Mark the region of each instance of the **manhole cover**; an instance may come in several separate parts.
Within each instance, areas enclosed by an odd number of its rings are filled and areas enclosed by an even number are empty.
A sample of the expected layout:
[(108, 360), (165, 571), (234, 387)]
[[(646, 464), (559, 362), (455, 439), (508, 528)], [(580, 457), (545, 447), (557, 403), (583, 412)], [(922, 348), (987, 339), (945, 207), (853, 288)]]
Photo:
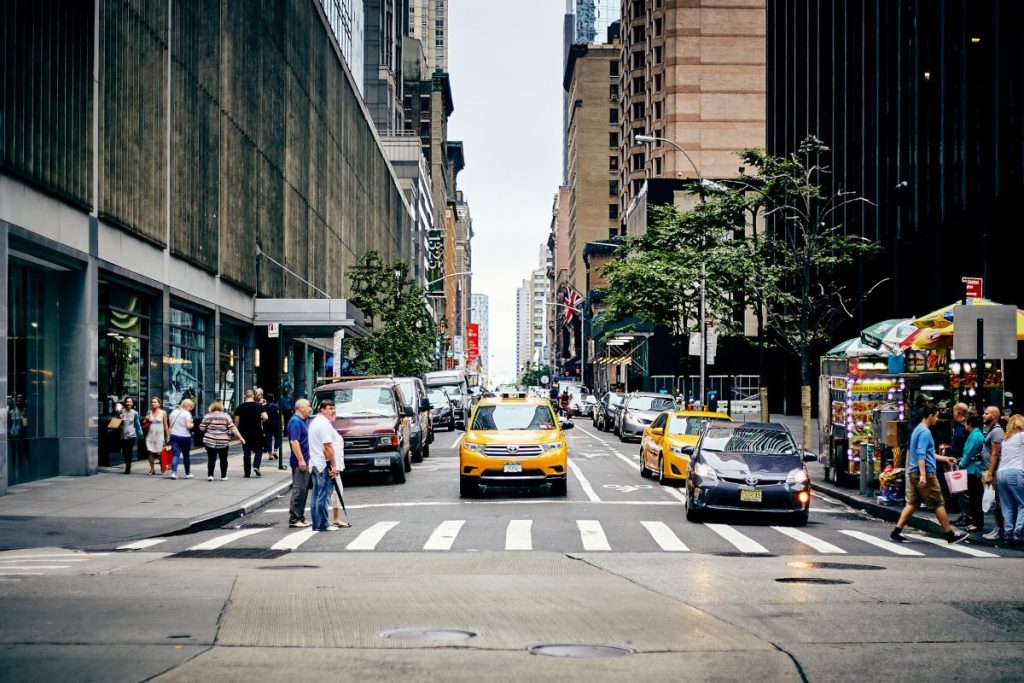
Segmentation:
[(168, 639), (187, 639), (192, 637), (191, 634), (176, 634), (168, 636)]
[(252, 523), (247, 523), (233, 526), (233, 528), (238, 529), (254, 529), (271, 528), (275, 526), (273, 522), (254, 522)]
[(624, 656), (634, 654), (634, 650), (622, 647), (599, 645), (577, 645), (555, 644), (534, 646), (529, 648), (530, 654), (560, 657), (575, 657), (580, 658)]
[(399, 629), (382, 632), (382, 638), (406, 641), (423, 642), (449, 642), (469, 639), (479, 635), (473, 632), (454, 629)]
[(288, 550), (281, 550), (254, 548), (247, 548), (231, 549), (223, 548), (211, 550), (188, 550), (169, 555), (167, 559), (229, 559), (252, 560), (275, 559), (289, 552)]
[(840, 579), (833, 579), (809, 577), (786, 577), (784, 578), (778, 578), (774, 581), (781, 583), (799, 583), (808, 584), (831, 585), (839, 585), (852, 583), (851, 581)]
[(724, 557), (750, 557), (755, 558), (776, 557), (776, 555), (769, 553), (761, 553), (759, 552), (747, 553), (736, 551), (725, 551), (721, 552), (715, 552), (709, 553), (710, 555)]
[(828, 562), (819, 562), (795, 561), (787, 563), (788, 566), (801, 569), (823, 569), (846, 570), (882, 570), (884, 567), (873, 565), (864, 565)]
[(257, 569), (266, 570), (281, 570), (304, 569), (318, 569), (321, 567), (315, 565), (294, 564), (296, 565), (282, 565), (276, 566), (270, 565), (257, 567)]

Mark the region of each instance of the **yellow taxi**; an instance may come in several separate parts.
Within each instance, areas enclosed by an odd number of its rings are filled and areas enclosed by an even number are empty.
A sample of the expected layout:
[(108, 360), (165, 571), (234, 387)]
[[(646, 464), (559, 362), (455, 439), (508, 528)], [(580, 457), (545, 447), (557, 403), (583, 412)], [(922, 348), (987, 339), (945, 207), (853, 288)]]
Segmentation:
[(525, 393), (513, 393), (480, 400), (474, 410), (468, 423), (459, 425), (466, 429), (459, 448), (460, 496), (467, 497), (478, 494), (480, 485), (524, 486), (550, 483), (554, 496), (565, 496), (567, 491), (568, 449), (563, 430), (573, 428), (571, 420), (558, 420), (547, 398), (527, 397)]
[(715, 412), (681, 410), (662, 412), (645, 430), (641, 439), (641, 451), (640, 474), (644, 477), (656, 477), (659, 483), (681, 485), (685, 483), (687, 470), (690, 456), (682, 451), (685, 446), (695, 446), (708, 423), (714, 420), (732, 421), (727, 414)]

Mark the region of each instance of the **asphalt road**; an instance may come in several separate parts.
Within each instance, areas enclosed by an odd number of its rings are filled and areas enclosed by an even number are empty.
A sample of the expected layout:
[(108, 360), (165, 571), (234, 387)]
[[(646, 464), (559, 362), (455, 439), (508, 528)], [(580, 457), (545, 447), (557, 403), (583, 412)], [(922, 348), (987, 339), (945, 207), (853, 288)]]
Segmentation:
[[(468, 502), (458, 497), (456, 434), (439, 434), (425, 463), (417, 464), (404, 486), (381, 480), (348, 481), (345, 493), (353, 528), (329, 533), (288, 530), (285, 498), (218, 530), (85, 548), (32, 548), (0, 554), (0, 681), (284, 680), (321, 675), (335, 680), (492, 681), (750, 680), (783, 681), (1020, 680), (1024, 664), (1024, 609), (1019, 554), (998, 549), (955, 546), (918, 536), (907, 546), (886, 547), (887, 525), (816, 497), (809, 525), (797, 529), (777, 520), (720, 518), (694, 525), (684, 520), (680, 490), (664, 488), (638, 476), (637, 444), (624, 444), (581, 421), (569, 434), (573, 470), (567, 498), (553, 498), (548, 491), (490, 491)], [(625, 657), (550, 657), (531, 654), (532, 647), (564, 644), (621, 647)]]

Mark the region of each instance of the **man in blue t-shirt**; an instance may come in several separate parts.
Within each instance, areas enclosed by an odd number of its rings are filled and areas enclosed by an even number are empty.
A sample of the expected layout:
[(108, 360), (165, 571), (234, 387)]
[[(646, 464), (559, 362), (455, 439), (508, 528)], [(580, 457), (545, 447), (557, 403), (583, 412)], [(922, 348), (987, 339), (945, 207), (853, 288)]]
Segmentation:
[(905, 542), (909, 540), (902, 532), (906, 524), (922, 502), (929, 509), (933, 510), (945, 534), (948, 543), (958, 543), (969, 537), (966, 533), (954, 531), (948, 519), (944, 505), (941, 488), (936, 473), (936, 462), (938, 458), (949, 464), (955, 463), (957, 459), (947, 456), (937, 456), (935, 452), (935, 443), (931, 431), (938, 419), (938, 408), (929, 404), (920, 410), (921, 421), (912, 433), (907, 453), (906, 504), (890, 537), (892, 541)]
[(298, 399), (294, 405), (294, 413), (287, 425), (287, 431), (291, 452), (290, 463), (292, 475), (292, 489), (289, 516), (289, 528), (305, 528), (311, 525), (304, 516), (310, 481), (309, 462), (310, 458), (307, 420), (310, 413), (310, 402), (306, 399)]

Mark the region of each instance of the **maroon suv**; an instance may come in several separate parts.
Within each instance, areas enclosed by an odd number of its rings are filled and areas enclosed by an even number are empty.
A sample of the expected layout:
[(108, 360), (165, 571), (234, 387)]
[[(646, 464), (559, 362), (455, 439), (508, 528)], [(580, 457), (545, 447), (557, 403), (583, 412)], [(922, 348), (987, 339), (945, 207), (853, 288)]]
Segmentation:
[(368, 378), (336, 382), (319, 386), (314, 392), (313, 409), (315, 414), (321, 400), (332, 397), (336, 406), (335, 429), (344, 439), (344, 453), (345, 473), (391, 473), (394, 483), (405, 483), (407, 472), (411, 471), (410, 422), (415, 416), (414, 408), (406, 406), (400, 387), (391, 378)]

